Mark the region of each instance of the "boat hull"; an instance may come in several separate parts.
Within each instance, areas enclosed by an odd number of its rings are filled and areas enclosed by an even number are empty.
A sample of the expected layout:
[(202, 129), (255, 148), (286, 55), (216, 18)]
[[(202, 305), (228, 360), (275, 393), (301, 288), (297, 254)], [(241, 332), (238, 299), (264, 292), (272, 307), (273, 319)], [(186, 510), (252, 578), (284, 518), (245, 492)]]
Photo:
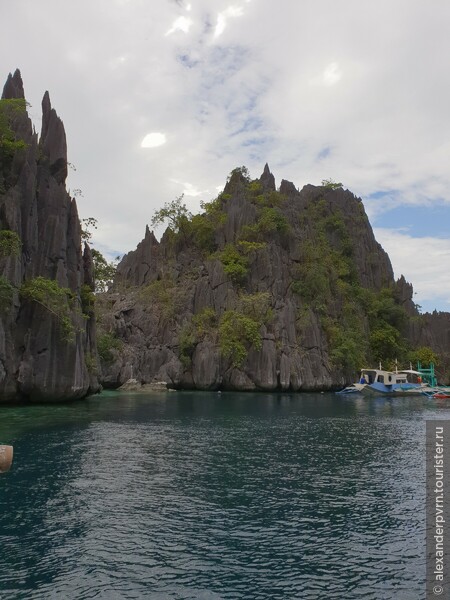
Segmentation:
[(419, 395), (423, 394), (427, 387), (420, 384), (397, 384), (387, 385), (377, 382), (364, 385), (360, 391), (365, 395), (381, 395), (400, 396)]

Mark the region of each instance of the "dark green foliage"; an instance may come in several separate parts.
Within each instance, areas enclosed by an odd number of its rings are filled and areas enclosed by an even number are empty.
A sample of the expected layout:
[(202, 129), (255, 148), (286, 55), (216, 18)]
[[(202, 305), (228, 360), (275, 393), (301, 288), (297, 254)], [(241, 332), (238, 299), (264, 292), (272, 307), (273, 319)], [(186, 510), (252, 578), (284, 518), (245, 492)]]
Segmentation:
[(27, 145), (24, 140), (16, 139), (16, 135), (12, 128), (12, 125), (16, 117), (26, 112), (26, 101), (21, 98), (16, 98), (12, 99), (0, 99), (0, 165), (5, 166), (9, 166), (11, 160), (16, 152), (25, 149)]
[(240, 241), (247, 242), (258, 242), (262, 243), (272, 238), (274, 234), (279, 234), (282, 238), (292, 230), (286, 218), (279, 208), (284, 203), (286, 199), (282, 194), (273, 190), (268, 191), (264, 191), (262, 184), (258, 179), (253, 181), (248, 181), (246, 189), (247, 193), (247, 199), (257, 207), (257, 220), (251, 225), (247, 225), (243, 227), (239, 235)]
[(188, 323), (181, 328), (178, 341), (179, 345), (180, 358), (181, 362), (185, 368), (188, 368), (191, 363), (192, 358), (195, 348), (198, 343), (198, 341), (191, 323)]
[[(91, 249), (94, 271), (95, 292), (105, 292), (112, 285), (120, 257), (116, 257), (114, 261), (108, 262), (102, 253), (99, 250), (95, 249)], [(98, 220), (90, 216), (89, 218), (81, 219), (81, 241), (87, 243), (91, 243), (93, 233), (98, 227)]]
[(218, 317), (213, 308), (207, 307), (200, 312), (193, 316), (191, 321), (184, 324), (181, 330), (179, 338), (180, 360), (186, 369), (190, 364), (192, 356), (196, 346), (206, 337), (215, 337), (217, 331)]
[(234, 283), (241, 284), (245, 279), (248, 273), (248, 258), (239, 252), (239, 250), (232, 244), (227, 244), (224, 248), (216, 257), (223, 263), (224, 271)]
[(113, 333), (104, 333), (99, 335), (97, 341), (97, 346), (98, 354), (103, 363), (109, 364), (113, 362), (115, 357), (114, 351), (120, 351), (123, 346), (123, 342), (116, 337)]
[(240, 241), (245, 241), (262, 242), (272, 237), (274, 233), (278, 233), (284, 235), (290, 231), (290, 225), (279, 209), (265, 206), (260, 209), (257, 220), (254, 224), (244, 226), (241, 231), (240, 236)]
[(88, 217), (90, 218), (85, 218), (80, 220), (81, 230), (81, 240), (84, 242), (90, 243), (93, 235), (92, 230), (96, 230), (98, 227), (98, 220), (92, 217)]
[(261, 327), (269, 324), (273, 317), (270, 294), (266, 292), (259, 292), (252, 294), (241, 294), (236, 310), (227, 310), (220, 319), (218, 332), (220, 349), (223, 356), (231, 361), (232, 365), (238, 368), (242, 366), (246, 359), (250, 348), (260, 350), (262, 346)]
[(260, 332), (262, 325), (270, 323), (273, 317), (270, 294), (266, 292), (260, 292), (253, 294), (241, 294), (235, 310), (227, 310), (219, 318), (214, 309), (208, 307), (192, 317), (190, 322), (184, 324), (179, 337), (180, 359), (185, 367), (189, 366), (196, 345), (206, 338), (218, 343), (222, 355), (227, 359), (231, 360), (231, 364), (236, 367), (241, 367), (246, 359), (250, 348), (260, 349), (262, 345), (262, 340)]
[(263, 195), (262, 197), (263, 191), (263, 187), (260, 181), (258, 180), (254, 180), (249, 183), (248, 188), (252, 195), (256, 196), (258, 198), (264, 197)]
[(346, 306), (342, 315), (338, 318), (324, 317), (322, 320), (322, 325), (326, 334), (330, 348), (330, 357), (334, 365), (350, 373), (360, 369), (365, 363), (367, 352), (367, 344), (365, 332), (364, 332), (362, 316), (357, 307), (349, 303)]
[(246, 316), (254, 320), (260, 324), (267, 324), (273, 319), (273, 312), (271, 306), (271, 295), (267, 292), (259, 292), (252, 294), (240, 294), (238, 306), (241, 312)]
[(27, 147), (26, 142), (22, 139), (18, 138), (13, 128), (15, 119), (19, 116), (26, 112), (26, 103), (24, 99), (0, 99), (0, 194), (3, 194), (13, 183), (11, 168), (14, 157), (24, 152)]
[(208, 217), (202, 214), (193, 215), (191, 221), (186, 224), (186, 232), (195, 247), (197, 247), (201, 252), (210, 253), (214, 251), (216, 247), (215, 240), (215, 234), (216, 228), (211, 218)]
[(5, 277), (1, 275), (0, 278), (0, 312), (4, 314), (8, 312), (12, 305), (14, 294), (15, 288)]
[(419, 347), (410, 353), (409, 358), (410, 362), (415, 363), (421, 363), (425, 367), (429, 367), (432, 362), (435, 366), (439, 366), (439, 358), (433, 351), (430, 347)]
[(207, 307), (192, 317), (192, 323), (196, 331), (197, 337), (202, 337), (207, 334), (215, 330), (217, 327), (218, 318), (216, 313), (213, 308)]
[(260, 231), (263, 235), (269, 233), (274, 232), (278, 232), (282, 234), (286, 233), (289, 229), (289, 225), (286, 219), (282, 213), (278, 209), (271, 207), (264, 207), (261, 212), (258, 222), (258, 226)]
[(238, 177), (244, 180), (248, 183), (250, 183), (250, 176), (248, 168), (244, 166), (242, 166), (234, 169), (233, 169), (228, 177), (227, 181), (231, 181), (234, 178)]
[(386, 288), (378, 292), (362, 288), (355, 267), (353, 243), (343, 216), (336, 206), (331, 205), (322, 198), (308, 206), (308, 213), (303, 216), (303, 226), (308, 232), (300, 246), (301, 260), (295, 271), (291, 288), (292, 292), (300, 297), (301, 301), (321, 316), (321, 323), (327, 337), (331, 359), (335, 367), (340, 367), (346, 372), (356, 371), (366, 364), (380, 360), (386, 361), (405, 357), (406, 345), (402, 335), (408, 317), (403, 308), (398, 302), (392, 289)]
[(163, 208), (155, 212), (151, 220), (152, 226), (157, 226), (166, 222), (174, 233), (185, 232), (186, 225), (192, 217), (192, 215), (185, 204), (183, 202), (184, 194), (183, 194), (170, 202), (166, 202), (163, 207)]
[(98, 366), (97, 359), (94, 355), (89, 352), (85, 352), (85, 361), (86, 367), (88, 371), (91, 375), (98, 375)]
[(219, 344), (222, 355), (231, 361), (233, 366), (240, 368), (242, 366), (247, 356), (249, 347), (253, 347), (257, 350), (261, 349), (262, 345), (262, 341), (260, 333), (260, 324), (253, 319), (235, 310), (228, 310), (222, 316), (219, 326)]
[(22, 244), (21, 240), (17, 233), (10, 230), (0, 230), (0, 257), (11, 256), (19, 256), (21, 252)]
[(267, 247), (267, 242), (260, 242), (244, 240), (241, 240), (236, 243), (238, 248), (244, 255), (248, 255), (252, 253)]
[(80, 293), (81, 309), (83, 314), (89, 318), (92, 315), (95, 308), (95, 302), (96, 298), (94, 293), (91, 289), (89, 285), (85, 284), (81, 285)]
[(156, 280), (145, 286), (139, 290), (139, 297), (141, 301), (146, 306), (156, 310), (162, 319), (166, 321), (176, 321), (178, 316), (182, 314), (186, 295), (186, 291), (185, 282), (180, 282), (178, 286), (171, 278), (165, 278), (160, 280)]
[(95, 292), (105, 292), (112, 284), (117, 268), (118, 257), (114, 262), (108, 262), (100, 251), (93, 249), (91, 249), (94, 268)]
[(223, 202), (232, 197), (231, 195), (221, 193), (219, 197), (209, 202), (200, 201), (200, 205), (205, 214), (211, 221), (217, 225), (224, 223), (226, 219), (226, 215), (223, 210)]
[(341, 189), (343, 186), (343, 184), (339, 182), (335, 182), (334, 180), (330, 179), (325, 179), (321, 181), (322, 186), (332, 190)]
[(60, 326), (64, 339), (70, 341), (74, 340), (75, 328), (72, 321), (72, 313), (74, 309), (75, 296), (70, 289), (60, 287), (56, 281), (47, 279), (43, 277), (37, 277), (27, 281), (20, 287), (20, 294), (23, 299), (38, 303), (55, 316)]
[(377, 361), (381, 361), (392, 360), (403, 354), (401, 344), (401, 339), (400, 332), (394, 327), (386, 323), (380, 323), (370, 334), (370, 345), (372, 357)]

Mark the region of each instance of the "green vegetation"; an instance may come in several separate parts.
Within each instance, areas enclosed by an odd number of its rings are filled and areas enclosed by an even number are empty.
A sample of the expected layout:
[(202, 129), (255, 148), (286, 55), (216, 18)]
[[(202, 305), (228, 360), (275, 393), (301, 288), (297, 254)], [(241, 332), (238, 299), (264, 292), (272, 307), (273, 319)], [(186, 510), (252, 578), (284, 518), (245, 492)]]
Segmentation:
[(21, 240), (17, 233), (13, 231), (9, 230), (0, 230), (0, 257), (11, 256), (19, 256), (21, 252), (22, 244)]
[(246, 316), (256, 321), (261, 325), (270, 323), (273, 317), (273, 311), (271, 307), (271, 295), (267, 292), (258, 292), (251, 294), (240, 294), (238, 306), (240, 311)]
[(414, 364), (421, 363), (425, 367), (429, 367), (432, 362), (435, 366), (439, 366), (439, 358), (433, 351), (430, 347), (419, 347), (411, 352), (409, 356), (410, 362)]
[[(108, 262), (102, 253), (98, 250), (94, 248), (91, 249), (94, 271), (95, 292), (105, 292), (112, 285), (120, 257), (118, 256), (114, 261)], [(96, 230), (98, 227), (98, 220), (90, 216), (89, 218), (81, 219), (81, 241), (87, 243), (91, 243), (93, 232), (92, 230)]]
[(241, 294), (236, 310), (227, 310), (220, 319), (218, 332), (220, 349), (223, 356), (231, 361), (233, 366), (238, 368), (242, 366), (246, 359), (250, 348), (260, 350), (262, 346), (261, 327), (270, 323), (273, 317), (273, 312), (271, 308), (271, 295), (266, 292), (259, 292), (252, 294)]
[[(22, 245), (20, 238), (17, 233), (6, 229), (0, 231), (0, 257), (19, 256), (21, 251)], [(11, 309), (14, 296), (14, 292), (18, 289), (3, 275), (0, 275), (0, 313), (5, 314)]]
[(204, 212), (193, 216), (183, 201), (183, 195), (172, 201), (166, 203), (163, 208), (155, 212), (151, 220), (152, 226), (156, 226), (167, 222), (168, 228), (165, 234), (173, 250), (180, 241), (185, 245), (195, 248), (203, 254), (208, 255), (216, 250), (215, 234), (218, 226), (224, 223), (226, 219), (225, 213), (222, 208), (223, 194), (210, 202), (202, 202), (201, 206)]
[(231, 244), (227, 244), (222, 251), (216, 254), (215, 257), (219, 259), (222, 263), (224, 268), (224, 271), (231, 280), (232, 281), (237, 284), (242, 284), (248, 273), (248, 258), (239, 252), (235, 245)]
[(262, 241), (268, 238), (270, 234), (278, 233), (284, 235), (290, 231), (290, 226), (286, 219), (279, 209), (274, 207), (265, 206), (260, 208), (257, 220), (253, 225), (248, 225), (243, 227), (240, 237), (241, 241)]
[(245, 240), (241, 240), (237, 242), (237, 247), (241, 250), (244, 255), (248, 255), (264, 248), (267, 246), (267, 242), (258, 242)]
[(231, 182), (233, 180), (237, 179), (241, 179), (245, 181), (246, 183), (250, 183), (250, 176), (248, 168), (244, 166), (243, 166), (233, 169), (227, 179), (227, 182)]
[(99, 335), (97, 339), (97, 346), (98, 354), (102, 362), (106, 364), (111, 364), (114, 360), (114, 351), (120, 351), (123, 346), (123, 342), (116, 337), (113, 333), (108, 333), (106, 332)]
[(12, 127), (12, 125), (16, 117), (26, 112), (26, 101), (21, 98), (13, 99), (0, 99), (0, 164), (4, 174), (10, 165), (15, 153), (24, 149), (28, 146), (23, 139), (16, 139), (16, 135)]
[(192, 216), (186, 205), (183, 202), (184, 194), (183, 194), (170, 202), (166, 202), (163, 207), (163, 208), (155, 212), (151, 220), (151, 225), (154, 227), (163, 224), (167, 222), (171, 230), (175, 233), (180, 233), (186, 236), (186, 227)]
[(342, 189), (343, 185), (343, 184), (339, 182), (335, 182), (334, 180), (330, 179), (326, 179), (322, 180), (321, 185), (331, 190)]
[(186, 369), (190, 364), (193, 353), (197, 344), (207, 337), (211, 338), (215, 338), (217, 334), (218, 317), (215, 311), (211, 307), (207, 307), (200, 312), (193, 316), (191, 321), (184, 324), (180, 332), (179, 340), (180, 356), (180, 360)]
[(177, 317), (182, 314), (186, 295), (186, 290), (185, 285), (181, 283), (178, 286), (171, 278), (167, 278), (156, 280), (138, 290), (138, 296), (144, 306), (151, 307), (156, 307), (159, 315), (166, 321), (176, 321)]
[(262, 348), (262, 341), (260, 333), (260, 324), (253, 319), (235, 310), (228, 310), (223, 315), (220, 321), (219, 330), (219, 344), (222, 355), (226, 358), (231, 360), (233, 367), (241, 367), (245, 360), (250, 346), (258, 350)]
[(5, 315), (11, 308), (14, 296), (14, 292), (16, 288), (2, 275), (0, 275), (0, 312)]
[(397, 301), (394, 289), (385, 288), (378, 292), (361, 287), (355, 264), (353, 243), (343, 216), (335, 206), (331, 208), (323, 198), (310, 205), (302, 223), (308, 234), (300, 244), (301, 260), (295, 270), (291, 287), (292, 292), (299, 297), (303, 305), (313, 310), (319, 317), (329, 345), (331, 359), (335, 368), (340, 368), (349, 373), (357, 371), (362, 365), (381, 360), (386, 363), (396, 358), (405, 360), (407, 352), (407, 346), (403, 337), (407, 316), (403, 308)]
[(80, 295), (81, 309), (83, 314), (89, 319), (94, 312), (95, 308), (95, 302), (96, 298), (94, 293), (89, 285), (83, 284), (80, 290)]
[(80, 220), (81, 230), (81, 238), (82, 242), (91, 243), (93, 233), (92, 230), (98, 228), (98, 220), (93, 217), (89, 217)]
[(105, 292), (112, 284), (117, 268), (119, 257), (114, 260), (116, 261), (108, 262), (100, 251), (93, 249), (91, 250), (94, 268), (94, 272), (95, 292)]
[(86, 352), (84, 357), (85, 361), (85, 364), (88, 371), (91, 375), (97, 375), (98, 373), (98, 364), (96, 356), (89, 352)]
[(56, 281), (47, 279), (43, 277), (37, 277), (27, 281), (20, 287), (20, 294), (23, 299), (35, 302), (43, 307), (56, 317), (61, 329), (64, 339), (71, 342), (74, 338), (75, 332), (75, 328), (72, 321), (72, 312), (74, 309), (75, 296), (70, 289), (60, 287)]
[(246, 359), (250, 348), (260, 349), (262, 345), (262, 340), (260, 332), (262, 326), (270, 323), (273, 317), (273, 312), (271, 308), (271, 295), (266, 292), (260, 292), (253, 294), (241, 294), (235, 310), (227, 310), (219, 317), (211, 307), (207, 307), (197, 314), (193, 316), (190, 322), (184, 324), (179, 337), (180, 358), (185, 367), (189, 367), (196, 345), (205, 339), (211, 339), (214, 343), (218, 341), (220, 350), (223, 357), (231, 361), (232, 366), (241, 367)]

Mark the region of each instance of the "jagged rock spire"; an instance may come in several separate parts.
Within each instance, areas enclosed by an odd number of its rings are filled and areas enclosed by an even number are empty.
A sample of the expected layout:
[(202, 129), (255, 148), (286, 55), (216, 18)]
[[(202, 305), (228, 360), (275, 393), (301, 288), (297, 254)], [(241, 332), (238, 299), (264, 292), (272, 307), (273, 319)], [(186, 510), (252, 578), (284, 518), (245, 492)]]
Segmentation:
[(22, 77), (19, 69), (16, 69), (13, 76), (10, 72), (8, 77), (3, 89), (2, 98), (3, 99), (25, 98)]
[(265, 191), (275, 191), (276, 189), (275, 183), (275, 179), (273, 175), (270, 171), (268, 164), (266, 162), (263, 173), (260, 178), (259, 180), (261, 183)]
[(67, 149), (65, 129), (63, 123), (51, 105), (49, 93), (46, 90), (42, 102), (42, 108), (43, 114), (40, 141), (40, 146), (42, 151), (48, 158), (51, 173), (58, 183), (64, 183), (67, 176)]

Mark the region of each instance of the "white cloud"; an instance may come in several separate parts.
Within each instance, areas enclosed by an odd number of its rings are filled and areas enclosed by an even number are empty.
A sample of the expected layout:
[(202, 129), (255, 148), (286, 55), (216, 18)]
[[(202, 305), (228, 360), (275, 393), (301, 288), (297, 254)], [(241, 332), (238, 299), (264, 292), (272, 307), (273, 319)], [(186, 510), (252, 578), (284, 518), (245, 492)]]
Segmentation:
[(390, 256), (396, 278), (398, 278), (403, 274), (406, 280), (412, 283), (415, 294), (413, 300), (425, 310), (432, 310), (436, 304), (442, 305), (442, 310), (450, 310), (450, 280), (448, 274), (450, 270), (450, 239), (439, 239), (431, 237), (411, 237), (406, 231), (381, 228), (374, 228), (376, 238)]
[(224, 31), (227, 25), (228, 18), (238, 17), (243, 15), (243, 8), (238, 6), (229, 6), (223, 11), (219, 13), (217, 18), (217, 22), (214, 34), (215, 37), (219, 37)]
[(334, 85), (340, 81), (342, 74), (338, 64), (333, 62), (328, 65), (323, 74), (323, 81), (325, 85), (330, 86)]
[(188, 34), (190, 28), (193, 23), (192, 19), (183, 16), (179, 16), (173, 23), (171, 28), (166, 32), (166, 36), (173, 34), (177, 31), (181, 31)]
[(182, 187), (182, 194), (187, 197), (192, 197), (194, 198), (209, 193), (209, 190), (200, 190), (194, 185), (188, 182), (181, 182), (177, 180), (173, 179), (172, 181)]
[[(285, 177), (299, 186), (333, 177), (367, 201), (369, 215), (377, 215), (393, 205), (448, 203), (450, 224), (450, 171), (447, 166), (450, 149), (450, 80), (441, 74), (448, 72), (450, 3), (440, 3), (432, 8), (420, 0), (381, 0), (361, 6), (360, 0), (306, 2), (286, 2), (275, 11), (273, 1), (209, 0), (146, 1), (66, 0), (61, 13), (59, 0), (18, 0), (2, 4), (2, 19), (9, 24), (0, 38), (0, 77), (20, 67), (33, 121), (39, 126), (41, 99), (46, 88), (66, 128), (70, 160), (78, 169), (69, 176), (70, 187), (84, 190), (79, 202), (80, 215), (98, 218), (97, 242), (124, 252), (136, 247), (154, 211), (186, 189), (191, 203), (207, 197), (235, 166), (246, 165), (256, 178), (267, 160), (278, 181)], [(167, 142), (154, 151), (143, 151), (136, 142), (147, 132), (167, 132)], [(399, 261), (401, 245), (392, 243), (389, 251), (394, 267)], [(420, 247), (411, 242), (412, 260), (420, 260)], [(392, 195), (374, 200), (377, 191), (392, 191)], [(16, 44), (16, 31), (28, 44)], [(409, 279), (417, 287), (414, 273)]]
[(146, 135), (143, 139), (141, 143), (141, 148), (153, 148), (158, 147), (165, 144), (167, 140), (166, 139), (166, 135), (163, 133), (157, 132), (153, 132)]

